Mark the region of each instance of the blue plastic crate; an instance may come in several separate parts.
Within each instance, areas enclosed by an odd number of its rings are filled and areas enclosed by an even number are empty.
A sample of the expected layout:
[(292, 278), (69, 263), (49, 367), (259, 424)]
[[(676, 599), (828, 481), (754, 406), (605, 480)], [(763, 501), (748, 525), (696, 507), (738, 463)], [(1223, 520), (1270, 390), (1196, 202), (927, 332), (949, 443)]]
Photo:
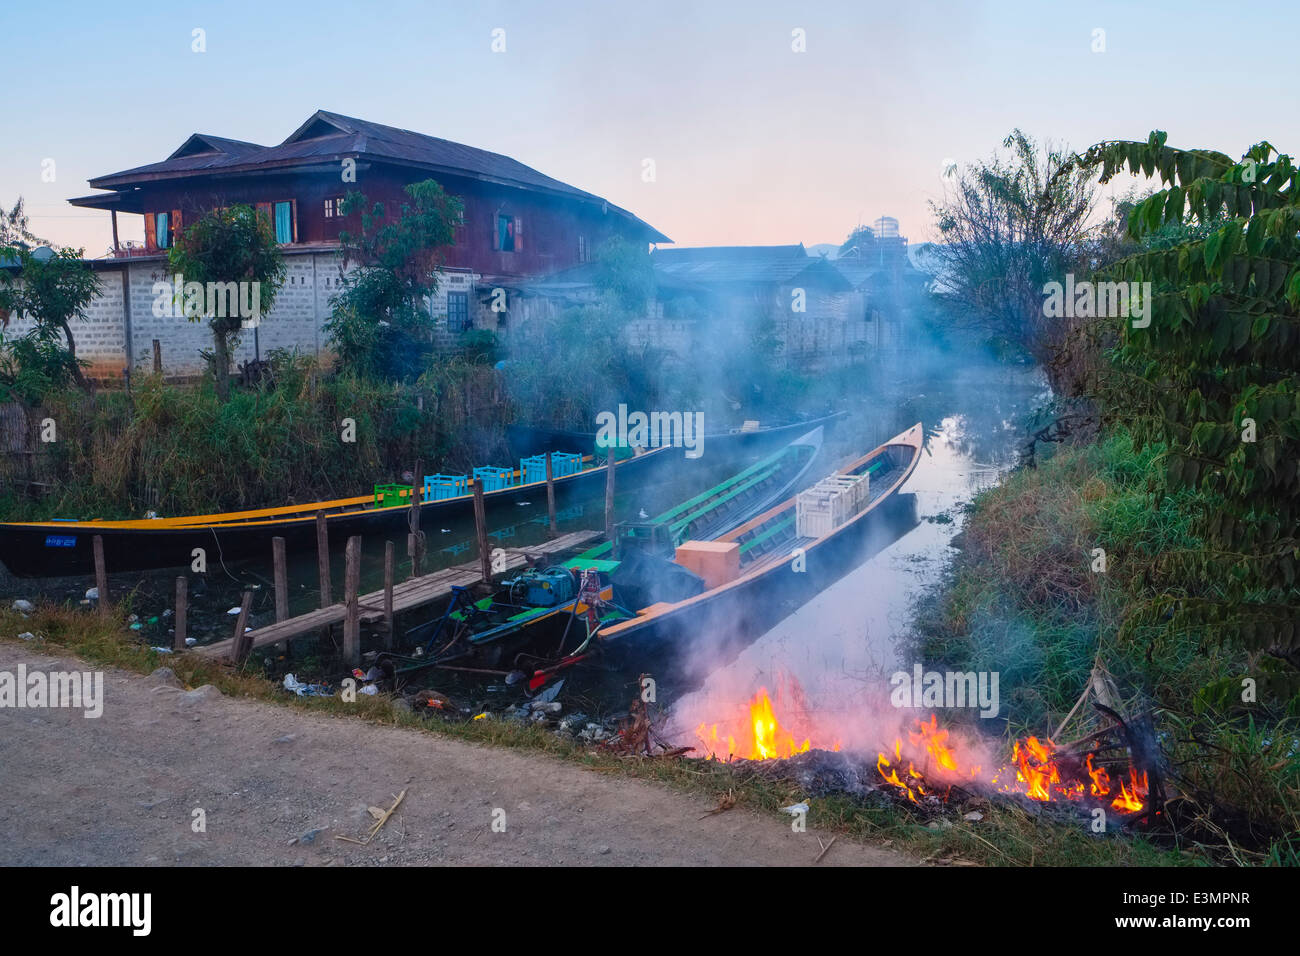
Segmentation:
[(480, 484), (485, 493), (502, 490), (511, 486), (512, 474), (512, 469), (487, 466), (474, 468), (474, 479), (476, 483)]
[(452, 475), (437, 474), (424, 476), (424, 497), (425, 501), (434, 500), (441, 500), (460, 496), (468, 493), (468, 477), (463, 475)]
[[(578, 454), (554, 452), (552, 456), (552, 475), (556, 479), (576, 474), (582, 470), (582, 456)], [(542, 454), (521, 459), (520, 471), (523, 476), (523, 483), (540, 482), (546, 479), (546, 455)]]

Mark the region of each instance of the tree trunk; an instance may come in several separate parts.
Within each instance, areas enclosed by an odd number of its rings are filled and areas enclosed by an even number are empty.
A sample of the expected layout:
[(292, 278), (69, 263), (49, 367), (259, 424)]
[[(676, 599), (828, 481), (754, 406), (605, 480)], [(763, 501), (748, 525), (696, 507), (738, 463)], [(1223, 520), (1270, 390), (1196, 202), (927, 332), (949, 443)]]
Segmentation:
[(216, 394), (220, 402), (227, 402), (229, 395), (229, 352), (227, 335), (214, 329), (213, 333), (214, 341), (214, 377)]
[(88, 392), (90, 389), (77, 360), (74, 339), (69, 323), (65, 321), (61, 323), (71, 361), (71, 369), (74, 380), (80, 389)]

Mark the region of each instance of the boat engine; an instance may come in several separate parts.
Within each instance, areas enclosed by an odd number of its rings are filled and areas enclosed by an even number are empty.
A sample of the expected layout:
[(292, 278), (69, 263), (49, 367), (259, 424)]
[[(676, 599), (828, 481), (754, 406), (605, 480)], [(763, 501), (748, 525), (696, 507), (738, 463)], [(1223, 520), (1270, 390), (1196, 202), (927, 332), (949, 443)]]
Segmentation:
[(543, 571), (529, 570), (503, 582), (503, 586), (507, 588), (511, 603), (539, 607), (553, 607), (573, 600), (576, 596), (576, 586), (573, 576), (569, 570), (561, 566), (552, 566)]

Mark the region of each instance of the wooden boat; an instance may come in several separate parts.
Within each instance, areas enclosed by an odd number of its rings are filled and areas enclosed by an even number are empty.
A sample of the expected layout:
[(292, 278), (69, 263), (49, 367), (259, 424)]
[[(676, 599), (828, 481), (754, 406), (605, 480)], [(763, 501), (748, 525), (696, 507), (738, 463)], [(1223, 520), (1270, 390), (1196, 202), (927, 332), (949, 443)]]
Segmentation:
[(835, 472), (835, 476), (868, 476), (868, 495), (859, 510), (816, 535), (799, 534), (798, 496), (793, 496), (716, 539), (720, 542), (734, 542), (740, 549), (740, 572), (731, 580), (683, 599), (654, 601), (629, 613), (622, 609), (616, 576), (611, 587), (612, 601), (596, 615), (591, 639), (562, 659), (534, 670), (529, 686), (535, 689), (566, 669), (599, 653), (617, 666), (650, 667), (679, 676), (687, 686), (703, 676), (703, 671), (732, 658), (738, 651), (859, 564), (872, 517), (905, 483), (918, 464), (925, 436), (919, 423)]
[[(229, 513), (128, 520), (58, 520), (0, 524), (0, 562), (15, 576), (28, 578), (91, 574), (94, 570), (93, 539), (101, 536), (109, 573), (189, 566), (200, 548), (209, 560), (231, 561), (268, 556), (272, 537), (285, 537), (288, 550), (315, 549), (315, 515), (324, 512), (332, 541), (353, 535), (405, 535), (409, 519), (409, 499), (388, 507), (369, 495)], [(685, 460), (682, 447), (662, 446), (616, 463), (620, 489), (630, 488), (629, 481), (650, 482), (662, 469)], [(788, 425), (713, 438), (703, 447), (709, 461), (795, 437)], [(582, 457), (582, 471), (555, 479), (557, 500), (581, 492), (596, 493), (605, 483), (606, 465), (588, 453)], [(469, 513), (473, 506), (473, 479), (468, 480), (466, 493), (420, 503), (420, 525), (432, 527), (446, 518)], [(545, 481), (525, 482), (516, 468), (509, 487), (483, 493), (488, 509), (533, 500), (545, 490)], [(572, 444), (549, 449), (578, 451)]]
[[(704, 435), (704, 446), (707, 450), (715, 442), (728, 448), (760, 452), (776, 447), (782, 441), (789, 441), (819, 426), (829, 433), (836, 423), (847, 416), (847, 412), (838, 412), (805, 421), (763, 426), (752, 428), (736, 427)], [(521, 457), (543, 453), (549, 450), (593, 449), (597, 433), (582, 431), (518, 425), (511, 425), (506, 428), (507, 441), (513, 452)]]
[[(548, 638), (557, 656), (569, 632), (578, 633), (570, 622), (612, 599), (612, 591), (597, 569), (619, 563), (607, 559), (614, 549), (609, 541), (566, 563), (543, 569), (530, 569), (504, 581), (491, 596), (475, 601), (467, 588), (455, 588), (450, 602), (441, 615), (407, 632), (404, 642), (418, 646), (415, 654), (384, 653), (377, 662), (391, 677), (469, 658), (483, 665), (520, 667), (525, 661), (514, 656)], [(741, 526), (802, 485), (822, 447), (822, 427), (817, 427), (783, 448), (706, 491), (648, 521), (625, 522), (618, 526), (616, 537), (623, 548), (672, 555), (676, 545), (687, 539), (706, 540)], [(536, 654), (524, 651), (522, 658), (537, 660)]]

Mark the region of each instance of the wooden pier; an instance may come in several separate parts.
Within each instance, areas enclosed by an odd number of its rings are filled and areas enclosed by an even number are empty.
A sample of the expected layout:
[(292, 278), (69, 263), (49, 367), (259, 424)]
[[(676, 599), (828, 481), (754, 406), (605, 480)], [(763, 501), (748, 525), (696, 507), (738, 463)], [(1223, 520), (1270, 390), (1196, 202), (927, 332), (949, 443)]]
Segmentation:
[[(391, 620), (390, 616), (450, 597), (454, 586), (469, 587), (483, 580), (483, 566), (478, 560), (411, 578), (386, 589), (359, 596), (360, 621), (370, 623)], [(238, 656), (242, 657), (252, 650), (319, 631), (347, 620), (347, 601), (282, 620), (244, 634)], [(601, 537), (602, 531), (582, 530), (560, 536), (539, 545), (505, 549), (504, 568), (498, 564), (498, 571), (511, 572), (546, 556), (576, 550)], [(191, 649), (193, 654), (212, 658), (231, 657), (236, 651), (234, 638)], [(386, 570), (386, 577), (391, 581), (391, 573)]]

